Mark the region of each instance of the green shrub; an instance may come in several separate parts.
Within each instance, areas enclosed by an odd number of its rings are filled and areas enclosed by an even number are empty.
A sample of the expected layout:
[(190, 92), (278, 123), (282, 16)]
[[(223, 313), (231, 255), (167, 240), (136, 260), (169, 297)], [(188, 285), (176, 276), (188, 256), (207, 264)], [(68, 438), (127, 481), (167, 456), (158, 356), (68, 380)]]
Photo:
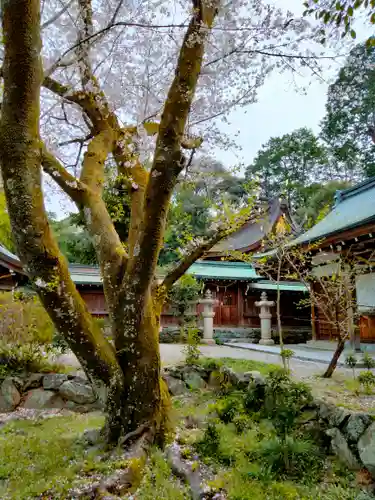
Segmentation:
[(282, 348), (280, 352), (280, 356), (281, 356), (284, 368), (286, 370), (290, 371), (290, 359), (294, 356), (295, 352), (293, 350), (289, 349)]
[(198, 441), (195, 445), (198, 452), (202, 455), (208, 457), (219, 457), (220, 453), (219, 446), (220, 448), (220, 435), (217, 426), (214, 422), (209, 422), (207, 427), (201, 440)]
[(315, 444), (306, 440), (298, 440), (289, 436), (284, 439), (276, 438), (262, 441), (259, 450), (259, 456), (264, 466), (268, 466), (272, 472), (276, 474), (292, 476), (297, 478), (312, 479), (317, 479), (317, 475), (322, 466), (323, 455)]
[(200, 359), (200, 363), (202, 367), (210, 371), (216, 371), (220, 369), (223, 365), (223, 361), (213, 358), (208, 358), (204, 357)]
[(35, 343), (41, 345), (51, 343), (55, 330), (54, 325), (36, 295), (30, 292), (5, 292), (0, 294), (0, 338), (5, 342), (9, 344), (14, 344)]
[(345, 364), (351, 368), (353, 372), (353, 377), (355, 380), (355, 368), (357, 364), (357, 359), (354, 353), (350, 353), (346, 356), (345, 360)]
[(185, 274), (174, 284), (169, 293), (168, 297), (168, 301), (175, 313), (175, 315), (179, 317), (182, 324), (189, 322), (191, 304), (197, 301), (203, 285), (192, 275)]
[(197, 328), (192, 327), (188, 327), (187, 332), (187, 345), (184, 347), (183, 351), (185, 355), (185, 363), (188, 365), (193, 365), (197, 363), (201, 354), (200, 352), (199, 345), (200, 342), (199, 331)]
[(33, 343), (31, 344), (7, 344), (1, 341), (0, 346), (0, 377), (3, 378), (10, 374), (25, 372), (54, 372), (63, 371), (63, 366), (50, 362), (46, 353), (41, 350), (40, 347)]
[(363, 365), (369, 370), (373, 368), (375, 368), (375, 361), (370, 354), (367, 351), (363, 353), (362, 360)]
[(266, 379), (265, 394), (264, 411), (265, 417), (270, 419), (273, 423), (278, 433), (281, 437), (285, 436), (287, 432), (293, 428), (296, 418), (300, 413), (304, 407), (308, 406), (312, 401), (312, 396), (309, 387), (303, 383), (293, 381), (285, 371), (278, 369), (270, 373)]
[(219, 400), (216, 406), (216, 410), (221, 421), (225, 423), (229, 423), (232, 422), (236, 415), (240, 414), (243, 411), (241, 401), (239, 396), (234, 396), (233, 396)]
[(69, 350), (69, 346), (65, 338), (60, 332), (56, 331), (53, 336), (51, 346), (52, 344), (52, 347), (62, 352), (63, 353)]
[(242, 434), (245, 430), (250, 429), (252, 426), (252, 422), (250, 418), (246, 415), (247, 414), (241, 413), (234, 416), (233, 420), (232, 420), (238, 434)]
[(370, 371), (364, 371), (363, 373), (362, 371), (358, 377), (358, 381), (364, 388), (366, 393), (371, 394), (372, 390), (375, 385), (375, 375)]
[(245, 409), (248, 413), (256, 412), (260, 411), (264, 404), (265, 396), (265, 391), (264, 387), (259, 385), (254, 382), (250, 382), (247, 390), (244, 395), (243, 400), (243, 405)]

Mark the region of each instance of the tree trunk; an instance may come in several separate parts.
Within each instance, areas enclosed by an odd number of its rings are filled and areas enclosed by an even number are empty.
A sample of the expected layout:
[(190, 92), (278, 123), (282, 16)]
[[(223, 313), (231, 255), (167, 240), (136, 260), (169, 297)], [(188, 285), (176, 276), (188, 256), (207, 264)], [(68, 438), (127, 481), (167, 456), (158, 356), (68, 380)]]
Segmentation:
[[(155, 301), (149, 292), (145, 298), (141, 297), (130, 302), (128, 297), (133, 295), (129, 286), (126, 296), (120, 300), (113, 317), (113, 334), (116, 341), (116, 348), (118, 360), (124, 374), (124, 384), (121, 380), (110, 388), (107, 403), (107, 420), (106, 425), (107, 441), (115, 443), (119, 440), (123, 442), (131, 438), (145, 433), (149, 434), (150, 441), (162, 442), (166, 423), (169, 400), (169, 394), (164, 382), (160, 376), (159, 329), (159, 321)], [(134, 314), (134, 310), (141, 312), (143, 299), (146, 305), (143, 314)]]
[(330, 378), (336, 368), (339, 359), (345, 347), (345, 340), (341, 338), (339, 338), (337, 346), (331, 361), (326, 371), (323, 376), (325, 378)]

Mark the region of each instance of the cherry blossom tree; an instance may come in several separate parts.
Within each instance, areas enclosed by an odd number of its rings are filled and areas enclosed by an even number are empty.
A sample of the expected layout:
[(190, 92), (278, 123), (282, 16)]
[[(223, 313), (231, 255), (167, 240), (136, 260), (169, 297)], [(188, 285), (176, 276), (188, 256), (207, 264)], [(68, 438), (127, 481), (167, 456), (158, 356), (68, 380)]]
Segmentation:
[[(318, 69), (311, 43), (315, 33), (305, 20), (296, 19), (261, 0), (234, 0), (224, 3), (214, 0), (194, 1), (192, 5), (162, 0), (47, 0), (13, 0), (2, 2), (2, 20), (4, 39), (3, 69), (4, 91), (1, 121), (1, 166), (9, 213), (18, 254), (45, 308), (79, 360), (98, 394), (106, 403), (107, 420), (104, 431), (108, 442), (126, 445), (137, 438), (147, 444), (163, 438), (168, 396), (160, 376), (158, 337), (160, 313), (168, 291), (196, 259), (241, 222), (241, 216), (215, 226), (204, 240), (194, 242), (183, 258), (160, 283), (156, 279), (156, 265), (163, 240), (169, 204), (180, 175), (196, 148), (227, 147), (230, 142), (220, 131), (217, 119), (225, 119), (233, 106), (250, 104), (255, 101), (258, 89), (272, 70)], [(42, 169), (81, 210), (95, 247), (111, 322), (114, 346), (106, 340), (88, 312), (70, 277), (66, 261), (62, 256), (49, 226), (43, 200)], [(131, 217), (127, 243), (123, 245), (102, 199), (105, 165), (113, 162), (131, 197)]]

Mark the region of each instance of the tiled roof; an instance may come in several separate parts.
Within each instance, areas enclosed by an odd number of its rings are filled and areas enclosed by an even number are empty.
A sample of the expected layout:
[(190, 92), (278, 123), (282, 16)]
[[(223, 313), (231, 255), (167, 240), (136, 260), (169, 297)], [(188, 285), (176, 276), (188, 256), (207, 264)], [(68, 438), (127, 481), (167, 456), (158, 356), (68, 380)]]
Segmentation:
[(375, 222), (375, 177), (366, 181), (351, 188), (337, 192), (335, 206), (327, 216), (310, 229), (292, 241), (292, 245), (316, 241), (350, 229)]
[(241, 262), (221, 261), (215, 261), (201, 260), (196, 262), (188, 269), (187, 273), (193, 275), (198, 278), (205, 279), (224, 279), (243, 280), (258, 279), (260, 278), (254, 269), (250, 264)]
[(26, 274), (23, 270), (22, 265), (19, 259), (16, 255), (12, 253), (3, 246), (0, 243), (0, 263), (5, 267), (7, 267), (12, 270), (18, 272), (22, 274)]
[(243, 225), (237, 230), (214, 246), (207, 254), (208, 256), (221, 255), (231, 251), (240, 251), (244, 252), (258, 247), (262, 241), (273, 229), (280, 217), (285, 217), (293, 233), (298, 234), (300, 230), (292, 219), (286, 202), (276, 197), (267, 204), (266, 208), (258, 209), (258, 213), (252, 216), (250, 220)]

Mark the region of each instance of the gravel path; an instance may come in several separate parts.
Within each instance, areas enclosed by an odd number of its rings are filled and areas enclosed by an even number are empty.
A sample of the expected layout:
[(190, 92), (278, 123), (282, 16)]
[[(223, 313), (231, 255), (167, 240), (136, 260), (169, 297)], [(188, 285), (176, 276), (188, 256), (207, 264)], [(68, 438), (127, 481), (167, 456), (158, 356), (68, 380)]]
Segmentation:
[[(203, 356), (219, 358), (228, 357), (238, 359), (249, 359), (267, 363), (282, 364), (278, 355), (274, 354), (260, 352), (225, 346), (211, 345), (199, 346)], [(309, 361), (295, 360), (291, 359), (290, 366), (294, 375), (300, 378), (310, 377), (315, 374), (321, 374), (327, 368), (327, 364)], [(183, 351), (184, 345), (178, 344), (161, 344), (160, 346), (162, 363), (165, 365), (178, 363), (184, 359), (184, 355)], [(63, 364), (69, 365), (75, 368), (79, 369), (80, 365), (73, 354), (66, 354), (59, 357), (57, 361)], [(338, 368), (336, 372), (350, 373), (344, 368)]]

